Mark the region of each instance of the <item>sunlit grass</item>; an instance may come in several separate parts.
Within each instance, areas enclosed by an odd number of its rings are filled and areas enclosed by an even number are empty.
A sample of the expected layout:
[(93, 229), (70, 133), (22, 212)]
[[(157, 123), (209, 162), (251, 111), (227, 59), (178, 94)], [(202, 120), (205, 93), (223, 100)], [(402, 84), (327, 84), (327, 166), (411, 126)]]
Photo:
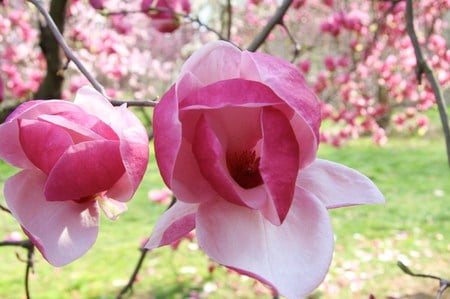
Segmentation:
[[(431, 138), (393, 138), (385, 147), (376, 147), (368, 140), (358, 140), (340, 149), (322, 146), (319, 152), (320, 157), (338, 162), (357, 169), (375, 181), (388, 200), (386, 205), (378, 205), (344, 208), (330, 211), (336, 235), (336, 251), (327, 279), (315, 294), (314, 298), (367, 298), (371, 292), (378, 298), (423, 292), (432, 295), (437, 286), (435, 282), (406, 276), (396, 266), (397, 259), (402, 260), (414, 270), (443, 276), (450, 278), (450, 244), (449, 240), (450, 222), (449, 196), (450, 192), (450, 179), (443, 140), (435, 136)], [(31, 278), (31, 291), (34, 298), (113, 298), (128, 279), (139, 256), (139, 245), (151, 232), (152, 227), (165, 207), (149, 202), (146, 195), (150, 189), (164, 187), (153, 159), (143, 184), (129, 205), (129, 210), (114, 223), (102, 217), (99, 238), (91, 251), (79, 260), (63, 268), (56, 269), (48, 265), (37, 252), (36, 257), (35, 273)], [(208, 298), (272, 298), (259, 283), (255, 286), (253, 281), (228, 272), (219, 266), (211, 275), (207, 268), (211, 263), (193, 243), (185, 241), (176, 252), (166, 248), (157, 249), (148, 255), (131, 298), (188, 298), (191, 293), (201, 293)], [(25, 251), (19, 248), (0, 247), (0, 298), (22, 298), (24, 293), (23, 282), (25, 264), (18, 259), (16, 254), (25, 259)], [(20, 229), (12, 217), (5, 213), (0, 213), (0, 238), (13, 231)], [(16, 171), (0, 162), (0, 182)], [(1, 194), (0, 202), (5, 203)]]

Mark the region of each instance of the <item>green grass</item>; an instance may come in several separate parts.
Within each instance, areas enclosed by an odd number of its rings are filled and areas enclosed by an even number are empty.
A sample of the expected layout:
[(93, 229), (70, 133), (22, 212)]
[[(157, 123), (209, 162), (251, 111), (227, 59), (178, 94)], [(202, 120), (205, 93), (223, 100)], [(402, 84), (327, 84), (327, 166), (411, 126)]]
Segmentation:
[[(436, 136), (430, 139), (406, 138), (391, 139), (385, 147), (376, 147), (368, 140), (358, 140), (341, 149), (322, 146), (319, 152), (320, 157), (338, 162), (357, 169), (375, 181), (388, 200), (386, 205), (377, 205), (354, 207), (331, 210), (336, 239), (336, 250), (329, 274), (323, 284), (314, 294), (313, 298), (367, 298), (371, 292), (378, 298), (383, 298), (424, 293), (433, 295), (437, 287), (437, 282), (405, 276), (396, 265), (397, 260), (402, 260), (415, 271), (435, 274), (450, 278), (450, 244), (449, 240), (450, 222), (450, 177), (442, 139)], [(48, 265), (37, 252), (36, 256), (35, 273), (31, 278), (31, 291), (34, 298), (113, 298), (127, 280), (139, 256), (138, 248), (141, 241), (151, 233), (152, 227), (165, 207), (151, 203), (147, 200), (147, 193), (150, 189), (163, 187), (154, 161), (151, 161), (146, 178), (135, 197), (129, 204), (129, 210), (114, 223), (103, 217), (98, 240), (94, 246), (84, 257), (65, 267), (56, 269)], [(163, 247), (150, 253), (147, 257), (131, 298), (188, 298), (190, 293), (197, 292), (208, 298), (272, 298), (263, 286), (219, 267), (211, 274), (207, 270), (211, 263), (193, 243), (185, 241), (176, 252)], [(24, 298), (23, 278), (25, 266), (15, 255), (24, 258), (26, 253), (20, 248), (0, 247), (0, 299)], [(12, 217), (5, 213), (0, 213), (0, 238), (7, 233), (20, 229)], [(16, 171), (0, 162), (0, 183)], [(5, 202), (0, 194), (0, 203)]]

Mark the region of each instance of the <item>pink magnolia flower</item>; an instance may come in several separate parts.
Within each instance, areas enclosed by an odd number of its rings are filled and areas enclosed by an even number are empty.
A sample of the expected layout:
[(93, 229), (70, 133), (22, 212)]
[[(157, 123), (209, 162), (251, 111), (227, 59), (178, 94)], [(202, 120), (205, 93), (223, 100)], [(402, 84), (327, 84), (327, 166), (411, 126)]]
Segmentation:
[(18, 220), (24, 231), (51, 264), (57, 266), (62, 266), (82, 256), (93, 244), (97, 238), (100, 209), (104, 211), (107, 217), (113, 220), (126, 209), (126, 202), (132, 197), (143, 177), (148, 161), (148, 139), (145, 129), (137, 118), (124, 106), (114, 107), (101, 95), (90, 87), (82, 87), (77, 93), (74, 102), (55, 100), (26, 102), (17, 108), (0, 127), (0, 159), (22, 169), (19, 173), (9, 178), (5, 183), (4, 192), (6, 202), (14, 217)]
[(148, 12), (148, 16), (152, 19), (152, 24), (155, 29), (161, 32), (166, 33), (170, 33), (174, 31), (179, 28), (180, 24), (180, 17), (175, 13), (182, 13), (189, 14), (191, 9), (189, 0), (142, 0), (141, 5), (141, 11)]
[(316, 158), (319, 140), (320, 104), (295, 66), (269, 55), (239, 50), (227, 42), (213, 42), (194, 53), (186, 62), (177, 81), (163, 97), (154, 112), (155, 155), (163, 178), (179, 201), (159, 219), (146, 247), (153, 248), (170, 244), (195, 229), (200, 247), (215, 261), (271, 285), (284, 295), (291, 298), (303, 297), (317, 287), (327, 273), (333, 252), (333, 232), (327, 209), (352, 205), (384, 202), (383, 197), (375, 185), (366, 177), (356, 171), (336, 163)]

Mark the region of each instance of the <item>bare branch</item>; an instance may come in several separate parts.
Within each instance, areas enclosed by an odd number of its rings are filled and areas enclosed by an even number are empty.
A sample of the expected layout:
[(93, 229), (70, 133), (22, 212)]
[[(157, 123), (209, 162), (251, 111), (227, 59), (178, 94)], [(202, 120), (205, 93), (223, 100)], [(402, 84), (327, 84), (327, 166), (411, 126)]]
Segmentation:
[(0, 205), (0, 210), (8, 213), (11, 214), (11, 211), (6, 207), (1, 204)]
[(130, 101), (122, 100), (117, 100), (113, 99), (115, 100), (110, 100), (111, 104), (115, 106), (119, 106), (123, 104), (125, 104), (129, 107), (133, 106), (138, 107), (154, 107), (156, 106), (158, 102), (157, 101), (147, 100), (128, 100)]
[(58, 29), (55, 23), (52, 18), (45, 9), (42, 5), (42, 2), (38, 0), (27, 0), (31, 3), (36, 7), (45, 19), (49, 28), (53, 34), (56, 40), (63, 50), (65, 54), (69, 60), (74, 62), (77, 67), (81, 72), (88, 80), (92, 85), (95, 89), (108, 99), (105, 92), (103, 87), (89, 72), (81, 62), (74, 54), (65, 41), (64, 38)]
[(270, 33), (277, 24), (281, 24), (282, 20), (288, 9), (293, 1), (294, 0), (284, 0), (272, 17), (268, 22), (264, 28), (262, 30), (255, 38), (252, 42), (247, 49), (253, 52), (257, 50), (264, 42)]
[(436, 101), (438, 108), (441, 122), (443, 129), (446, 144), (447, 154), (447, 159), (450, 168), (450, 128), (448, 123), (448, 119), (445, 100), (442, 92), (439, 86), (438, 82), (431, 69), (424, 58), (414, 27), (414, 23), (413, 20), (414, 16), (413, 11), (413, 0), (407, 0), (406, 15), (406, 27), (407, 31), (412, 43), (414, 50), (416, 58), (416, 73), (418, 82), (421, 84), (421, 78), (424, 73), (429, 82), (431, 86), (436, 99)]
[(397, 264), (398, 266), (404, 273), (414, 277), (430, 278), (431, 279), (438, 280), (440, 285), (436, 295), (436, 299), (440, 299), (443, 293), (446, 289), (450, 287), (450, 281), (434, 275), (422, 274), (417, 274), (413, 272), (405, 265), (402, 262), (398, 261)]
[[(121, 299), (123, 295), (124, 295), (128, 292), (132, 291), (134, 282), (136, 281), (136, 278), (143, 264), (143, 262), (149, 250), (145, 248), (140, 248), (141, 252), (141, 254), (133, 272), (128, 282), (121, 290), (116, 299)], [(172, 198), (171, 202), (168, 207), (167, 210), (173, 206), (175, 204), (176, 200), (175, 196), (172, 196)]]

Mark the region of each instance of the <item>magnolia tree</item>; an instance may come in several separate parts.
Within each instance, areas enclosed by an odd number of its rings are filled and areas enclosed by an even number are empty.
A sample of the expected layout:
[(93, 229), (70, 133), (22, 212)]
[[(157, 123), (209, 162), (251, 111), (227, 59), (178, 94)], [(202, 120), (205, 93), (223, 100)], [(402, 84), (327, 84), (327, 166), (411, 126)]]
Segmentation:
[[(450, 7), (450, 1), (406, 1), (354, 2), (314, 1), (257, 1), (213, 3), (186, 0), (124, 1), (41, 1), (1, 1), (1, 81), (0, 98), (5, 115), (4, 123), (0, 125), (0, 159), (22, 170), (5, 182), (4, 195), (7, 205), (0, 207), (15, 218), (29, 239), (25, 241), (6, 240), (0, 244), (22, 246), (29, 250), (28, 273), (35, 247), (52, 266), (63, 266), (83, 256), (97, 239), (100, 212), (113, 221), (127, 209), (126, 202), (132, 198), (142, 180), (148, 163), (149, 141), (154, 135), (154, 150), (161, 177), (174, 195), (170, 206), (157, 222), (148, 240), (143, 245), (142, 258), (153, 248), (175, 244), (195, 231), (198, 244), (212, 260), (232, 270), (260, 281), (272, 289), (275, 297), (300, 298), (309, 294), (321, 283), (328, 271), (333, 252), (333, 232), (327, 209), (364, 204), (384, 203), (383, 196), (371, 180), (357, 171), (336, 163), (316, 158), (319, 142), (328, 142), (338, 147), (346, 140), (370, 134), (376, 143), (384, 144), (388, 130), (425, 130), (428, 121), (420, 112), (442, 102), (436, 87), (449, 85), (450, 52), (446, 49), (444, 16)], [(146, 128), (128, 106), (139, 106), (147, 117)], [(417, 10), (415, 22), (421, 29), (417, 35), (412, 23), (413, 9)], [(318, 131), (322, 121), (333, 122), (326, 130)], [(133, 283), (138, 267), (119, 298)], [(441, 110), (441, 119), (446, 130), (446, 114)], [(421, 86), (422, 73), (428, 77)]]

